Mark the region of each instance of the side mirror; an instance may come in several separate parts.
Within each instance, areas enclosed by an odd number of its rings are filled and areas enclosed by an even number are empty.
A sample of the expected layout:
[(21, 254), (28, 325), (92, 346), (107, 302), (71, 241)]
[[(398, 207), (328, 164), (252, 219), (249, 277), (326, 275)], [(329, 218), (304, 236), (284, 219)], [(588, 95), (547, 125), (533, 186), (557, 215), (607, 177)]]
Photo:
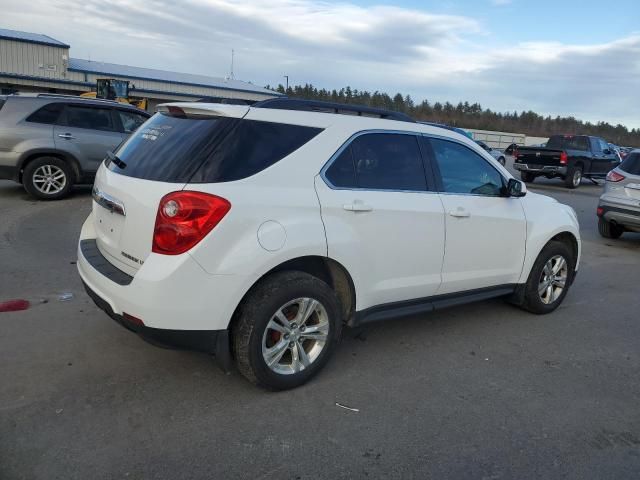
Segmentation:
[(524, 197), (526, 194), (526, 190), (522, 182), (516, 179), (512, 178), (508, 180), (506, 188), (506, 196), (511, 197)]
[(610, 155), (612, 153), (611, 149), (604, 149), (603, 152), (606, 155)]

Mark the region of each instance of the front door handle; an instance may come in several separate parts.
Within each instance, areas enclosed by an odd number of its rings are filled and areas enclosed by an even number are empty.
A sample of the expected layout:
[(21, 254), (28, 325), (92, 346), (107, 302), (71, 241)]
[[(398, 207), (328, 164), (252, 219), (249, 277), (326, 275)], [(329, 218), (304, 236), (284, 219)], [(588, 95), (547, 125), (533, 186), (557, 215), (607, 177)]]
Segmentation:
[(72, 134), (68, 133), (63, 133), (65, 134), (58, 134), (58, 137), (69, 140), (75, 138)]
[(344, 204), (343, 207), (344, 210), (355, 212), (369, 212), (373, 210), (373, 207), (362, 202), (357, 200), (350, 204)]
[(470, 212), (460, 207), (457, 208), (459, 209), (449, 211), (449, 215), (453, 217), (461, 218), (465, 218), (470, 217)]

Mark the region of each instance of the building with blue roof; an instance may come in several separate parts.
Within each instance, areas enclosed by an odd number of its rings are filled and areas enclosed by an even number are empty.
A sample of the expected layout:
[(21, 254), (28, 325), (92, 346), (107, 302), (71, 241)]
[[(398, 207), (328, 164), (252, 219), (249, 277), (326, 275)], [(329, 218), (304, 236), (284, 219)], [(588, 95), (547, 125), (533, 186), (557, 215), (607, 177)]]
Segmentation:
[(130, 81), (130, 96), (134, 98), (148, 98), (148, 110), (154, 110), (157, 104), (169, 101), (195, 101), (205, 97), (251, 100), (261, 100), (281, 95), (276, 92), (236, 79), (215, 77), (94, 61), (69, 57), (70, 45), (43, 34), (17, 31), (0, 28), (0, 93), (39, 92), (70, 94), (79, 94), (94, 90), (98, 78), (115, 78)]

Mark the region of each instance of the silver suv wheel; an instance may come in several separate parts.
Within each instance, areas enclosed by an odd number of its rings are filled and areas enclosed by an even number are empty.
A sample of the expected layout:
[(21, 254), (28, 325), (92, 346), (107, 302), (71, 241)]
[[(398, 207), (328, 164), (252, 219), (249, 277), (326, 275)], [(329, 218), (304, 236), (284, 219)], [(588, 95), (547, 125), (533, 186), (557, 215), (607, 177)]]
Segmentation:
[(568, 274), (568, 264), (565, 258), (560, 255), (555, 255), (546, 262), (540, 277), (538, 287), (538, 293), (542, 302), (547, 305), (555, 302), (561, 295), (566, 285)]
[(59, 193), (66, 187), (67, 181), (67, 177), (64, 171), (56, 165), (41, 165), (33, 172), (32, 180), (34, 187), (40, 192), (46, 195), (51, 195)]
[(330, 325), (326, 309), (319, 301), (308, 297), (295, 299), (281, 306), (273, 315), (267, 325), (262, 338), (262, 354), (266, 365), (275, 373), (286, 375), (295, 374), (309, 367), (321, 354), (327, 341)]

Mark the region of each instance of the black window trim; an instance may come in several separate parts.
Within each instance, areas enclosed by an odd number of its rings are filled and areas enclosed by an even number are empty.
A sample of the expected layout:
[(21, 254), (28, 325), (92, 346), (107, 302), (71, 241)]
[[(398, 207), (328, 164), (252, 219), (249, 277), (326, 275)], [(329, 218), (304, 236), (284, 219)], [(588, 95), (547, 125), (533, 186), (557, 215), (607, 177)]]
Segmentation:
[(456, 195), (492, 198), (504, 198), (508, 196), (503, 193), (496, 195), (491, 195), (475, 193), (445, 192), (442, 182), (442, 177), (435, 156), (432, 145), (429, 141), (430, 138), (438, 139), (456, 143), (468, 149), (474, 153), (499, 175), (502, 180), (503, 188), (503, 192), (505, 191), (508, 180), (497, 167), (468, 145), (455, 139), (446, 136), (427, 134), (423, 134), (428, 144), (428, 151), (426, 157), (435, 179), (437, 193), (444, 195)]
[[(120, 117), (118, 113), (119, 112), (129, 113), (139, 115), (145, 117), (145, 121), (152, 117), (146, 112), (142, 113), (142, 112), (127, 108), (115, 107), (112, 114), (114, 118), (114, 125), (116, 126), (117, 132), (123, 134), (130, 135), (134, 132), (125, 132), (124, 126)], [(144, 113), (147, 113), (146, 117)]]
[[(363, 130), (355, 133), (344, 142), (341, 146), (330, 158), (324, 165), (320, 172), (320, 176), (327, 186), (333, 190), (363, 191), (374, 192), (396, 192), (437, 194), (436, 186), (433, 182), (433, 178), (430, 172), (430, 167), (418, 137), (425, 135), (421, 132), (398, 130), (371, 129), (369, 130)], [(363, 187), (342, 187), (336, 186), (327, 178), (326, 173), (333, 163), (347, 148), (351, 147), (352, 142), (361, 136), (370, 134), (396, 134), (409, 135), (415, 137), (421, 157), (427, 190), (384, 189)]]

